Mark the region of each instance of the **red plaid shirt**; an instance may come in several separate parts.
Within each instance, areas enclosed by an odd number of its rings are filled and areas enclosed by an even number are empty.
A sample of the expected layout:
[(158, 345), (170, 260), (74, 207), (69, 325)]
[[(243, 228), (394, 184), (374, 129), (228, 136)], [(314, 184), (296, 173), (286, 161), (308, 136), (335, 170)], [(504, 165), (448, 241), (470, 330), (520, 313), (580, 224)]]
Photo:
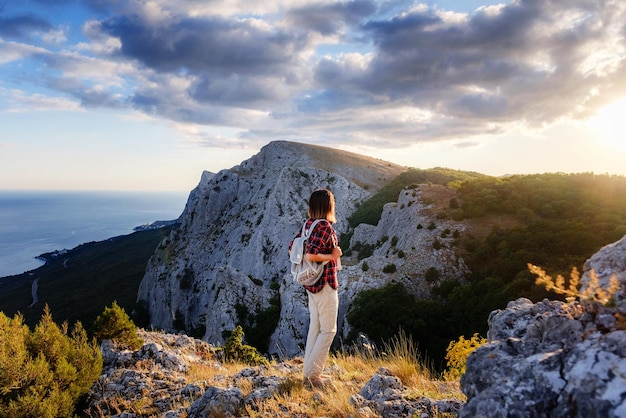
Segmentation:
[[(326, 220), (323, 220), (316, 225), (309, 238), (307, 245), (305, 249), (305, 253), (318, 254), (331, 254), (333, 248), (338, 246), (338, 241), (336, 233), (330, 222)], [(325, 285), (329, 284), (335, 291), (338, 287), (337, 272), (337, 260), (331, 260), (324, 266), (324, 270), (319, 280), (313, 286), (305, 286), (305, 289), (313, 293), (317, 293), (322, 290)], [(306, 227), (308, 230), (314, 219), (307, 219)], [(297, 239), (301, 234), (301, 230), (296, 236)], [(291, 241), (289, 248), (290, 249), (294, 241)]]

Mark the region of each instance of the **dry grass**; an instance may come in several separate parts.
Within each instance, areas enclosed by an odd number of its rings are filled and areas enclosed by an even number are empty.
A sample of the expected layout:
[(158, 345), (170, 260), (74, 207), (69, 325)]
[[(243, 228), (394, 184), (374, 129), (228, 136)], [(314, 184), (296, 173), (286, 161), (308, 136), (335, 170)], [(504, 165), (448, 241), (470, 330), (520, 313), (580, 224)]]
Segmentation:
[[(457, 381), (448, 382), (434, 378), (433, 374), (425, 364), (412, 340), (401, 334), (379, 351), (351, 348), (330, 355), (324, 372), (332, 378), (332, 386), (324, 390), (310, 390), (303, 384), (301, 364), (301, 359), (295, 359), (285, 362), (289, 367), (283, 367), (274, 360), (263, 374), (280, 377), (281, 382), (274, 396), (256, 405), (247, 405), (242, 407), (241, 415), (253, 418), (298, 416), (303, 417), (360, 417), (359, 412), (350, 402), (350, 397), (358, 393), (367, 382), (382, 367), (387, 369), (409, 389), (407, 396), (412, 398), (425, 397), (436, 399), (453, 398), (464, 399)], [(249, 367), (241, 364), (230, 364), (221, 369), (217, 369), (209, 365), (196, 365), (190, 368), (187, 381), (223, 386), (232, 381), (232, 377), (244, 368)], [(236, 385), (246, 396), (254, 389), (251, 382), (244, 379), (238, 379)]]

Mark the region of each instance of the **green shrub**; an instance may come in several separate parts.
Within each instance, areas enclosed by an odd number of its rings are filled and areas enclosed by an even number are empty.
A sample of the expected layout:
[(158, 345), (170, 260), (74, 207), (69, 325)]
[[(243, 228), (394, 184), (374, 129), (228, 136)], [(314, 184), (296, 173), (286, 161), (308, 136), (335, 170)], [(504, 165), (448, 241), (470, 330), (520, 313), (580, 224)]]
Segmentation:
[(122, 308), (114, 301), (111, 307), (106, 307), (104, 310), (96, 319), (93, 326), (93, 335), (100, 342), (106, 339), (109, 339), (123, 347), (134, 350), (139, 349), (143, 344), (143, 340), (137, 336), (137, 327)]
[(252, 365), (262, 365), (269, 364), (268, 360), (264, 357), (252, 346), (243, 344), (243, 337), (244, 333), (241, 326), (237, 326), (235, 330), (232, 331), (225, 344), (223, 349), (225, 361), (236, 362)]
[(425, 279), (427, 282), (432, 284), (440, 279), (440, 272), (435, 267), (431, 267), (426, 271), (425, 275)]
[(364, 261), (362, 264), (361, 268), (364, 272), (369, 270), (369, 266), (367, 262)]
[(102, 372), (102, 356), (99, 348), (95, 341), (89, 341), (86, 332), (79, 321), (69, 334), (66, 321), (60, 328), (54, 321), (47, 305), (42, 317), (32, 333), (19, 314), (12, 319), (0, 312), (0, 417), (73, 417), (76, 403), (87, 393)]
[(391, 263), (393, 264), (389, 264), (384, 267), (383, 270), (384, 273), (392, 273), (396, 272), (397, 268), (395, 264)]

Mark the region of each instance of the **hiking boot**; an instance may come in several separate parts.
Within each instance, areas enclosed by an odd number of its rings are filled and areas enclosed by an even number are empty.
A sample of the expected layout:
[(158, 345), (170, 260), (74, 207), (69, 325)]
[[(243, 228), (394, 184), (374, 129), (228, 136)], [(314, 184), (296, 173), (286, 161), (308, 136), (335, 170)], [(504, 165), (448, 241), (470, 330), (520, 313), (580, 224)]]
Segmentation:
[(311, 389), (323, 389), (327, 388), (332, 385), (332, 382), (330, 378), (326, 377), (315, 377), (311, 378), (305, 378), (305, 386)]

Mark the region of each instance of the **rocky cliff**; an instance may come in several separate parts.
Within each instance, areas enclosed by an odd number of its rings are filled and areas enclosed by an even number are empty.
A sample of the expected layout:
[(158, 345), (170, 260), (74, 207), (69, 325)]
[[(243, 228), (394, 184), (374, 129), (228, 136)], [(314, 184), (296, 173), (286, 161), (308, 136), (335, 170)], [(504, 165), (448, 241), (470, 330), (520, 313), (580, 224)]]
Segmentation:
[[(471, 354), (467, 363), (467, 371), (461, 380), (462, 389), (469, 399), (461, 411), (460, 417), (581, 417), (626, 417), (626, 236), (619, 241), (603, 248), (586, 262), (582, 282), (581, 295), (588, 289), (594, 290), (570, 303), (545, 300), (535, 305), (526, 299), (511, 301), (506, 310), (494, 311), (489, 318), (488, 343)], [(615, 287), (607, 296), (596, 290), (597, 286), (605, 292), (610, 288), (611, 276)]]
[[(348, 218), (359, 204), (405, 169), (387, 162), (334, 149), (289, 142), (272, 142), (251, 158), (234, 167), (215, 174), (204, 172), (198, 186), (191, 192), (178, 229), (159, 246), (149, 263), (138, 294), (138, 301), (148, 309), (152, 326), (170, 331), (184, 330), (214, 344), (222, 344), (224, 333), (245, 322), (258, 326), (266, 326), (268, 312), (280, 311), (278, 320), (269, 342), (268, 352), (290, 357), (299, 353), (308, 328), (308, 314), (304, 289), (292, 282), (288, 269), (287, 247), (306, 216), (308, 196), (316, 188), (330, 188), (337, 198), (337, 230), (340, 235), (349, 231)], [(349, 327), (344, 317), (354, 296), (363, 290), (381, 286), (393, 280), (402, 281), (418, 295), (429, 290), (423, 278), (428, 268), (436, 268), (448, 277), (462, 277), (467, 268), (450, 247), (451, 231), (462, 230), (463, 225), (448, 221), (435, 221), (432, 205), (421, 196), (437, 186), (423, 185), (403, 192), (398, 201), (387, 205), (378, 226), (360, 225), (354, 232), (351, 243), (371, 246), (373, 253), (363, 260), (345, 258), (339, 278), (341, 284), (340, 299), (339, 336), (345, 335)], [(383, 273), (383, 267), (394, 263), (395, 273)], [(368, 263), (369, 269), (364, 272), (362, 262)]]

